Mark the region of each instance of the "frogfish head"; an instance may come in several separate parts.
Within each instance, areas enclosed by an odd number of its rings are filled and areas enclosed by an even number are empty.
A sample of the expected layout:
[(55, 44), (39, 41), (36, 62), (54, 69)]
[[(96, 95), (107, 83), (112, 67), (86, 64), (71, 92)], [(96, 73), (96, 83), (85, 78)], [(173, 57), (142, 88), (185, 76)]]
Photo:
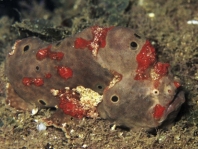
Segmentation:
[(98, 110), (101, 117), (105, 119), (108, 119), (113, 122), (117, 125), (125, 126), (131, 128), (144, 128), (146, 129), (155, 128), (161, 125), (165, 121), (172, 121), (177, 115), (181, 106), (185, 100), (183, 91), (179, 90), (178, 86), (175, 86), (175, 83), (170, 77), (166, 76), (161, 78), (159, 83), (157, 87), (154, 87), (152, 80), (147, 80), (141, 81), (133, 80), (129, 81), (129, 78), (124, 78), (113, 87), (105, 90), (103, 95), (103, 99), (102, 103), (98, 106)]

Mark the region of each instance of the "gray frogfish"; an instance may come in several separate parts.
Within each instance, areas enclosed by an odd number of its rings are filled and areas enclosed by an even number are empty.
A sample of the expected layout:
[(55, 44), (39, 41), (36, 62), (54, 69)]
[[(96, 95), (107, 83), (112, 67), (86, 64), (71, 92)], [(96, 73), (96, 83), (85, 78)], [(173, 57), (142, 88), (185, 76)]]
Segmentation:
[(31, 111), (36, 108), (40, 109), (45, 108), (55, 108), (56, 112), (50, 118), (46, 119), (49, 125), (54, 123), (58, 119), (60, 123), (65, 123), (66, 119), (65, 117), (70, 116), (79, 119), (86, 117), (94, 118), (98, 117), (109, 120), (114, 124), (131, 128), (142, 128), (149, 129), (161, 126), (164, 122), (171, 121), (176, 117), (181, 106), (185, 101), (184, 93), (179, 89), (181, 85), (174, 78), (170, 72), (168, 63), (158, 62), (156, 58), (156, 51), (149, 41), (139, 35), (132, 29), (123, 27), (112, 27), (106, 28), (104, 27), (94, 26), (85, 29), (74, 36), (52, 43), (45, 42), (36, 37), (31, 37), (19, 40), (17, 40), (7, 56), (5, 71), (8, 79), (7, 90), (7, 97), (6, 101), (9, 105), (18, 109)]

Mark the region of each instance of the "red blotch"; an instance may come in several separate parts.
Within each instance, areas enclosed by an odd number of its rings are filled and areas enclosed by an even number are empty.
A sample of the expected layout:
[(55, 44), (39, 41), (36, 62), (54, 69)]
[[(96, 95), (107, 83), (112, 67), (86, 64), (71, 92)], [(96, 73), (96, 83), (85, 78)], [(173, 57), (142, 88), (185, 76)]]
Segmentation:
[(156, 80), (154, 80), (153, 83), (154, 88), (158, 88), (160, 84), (160, 80), (158, 79)]
[(64, 53), (60, 52), (56, 52), (52, 51), (51, 50), (52, 45), (49, 45), (48, 47), (41, 49), (38, 50), (36, 54), (37, 61), (38, 60), (42, 60), (46, 58), (49, 58), (53, 60), (62, 60), (64, 56)]
[(157, 76), (159, 77), (155, 78), (154, 83), (154, 87), (157, 88), (158, 88), (158, 87), (160, 84), (160, 79), (164, 76), (168, 74), (168, 69), (170, 65), (167, 63), (163, 63), (159, 62), (155, 64), (154, 68), (154, 72), (159, 75)]
[(73, 73), (72, 69), (68, 67), (60, 66), (57, 67), (57, 72), (62, 78), (67, 79), (72, 77)]
[(47, 58), (48, 54), (48, 50), (49, 52), (50, 50), (52, 46), (53, 45), (49, 45), (48, 47), (41, 49), (38, 50), (36, 54), (36, 58), (39, 60), (43, 60), (43, 59)]
[(30, 86), (32, 83), (32, 78), (25, 77), (22, 79), (22, 83), (26, 86)]
[(46, 73), (45, 76), (45, 78), (49, 79), (50, 78), (53, 76), (49, 73)]
[(88, 47), (88, 46), (91, 42), (92, 41), (88, 41), (82, 38), (76, 38), (74, 45), (75, 48), (78, 49), (83, 49), (87, 47)]
[(41, 86), (45, 83), (44, 82), (42, 78), (33, 78), (29, 77), (24, 77), (22, 80), (22, 82), (25, 86), (29, 86), (33, 84), (36, 86)]
[(72, 98), (68, 100), (66, 96), (62, 96), (60, 97), (59, 108), (62, 109), (65, 114), (78, 118), (80, 118), (80, 119), (84, 117), (85, 115), (86, 117), (86, 112), (82, 107), (79, 102), (80, 101), (74, 98)]
[(64, 53), (60, 52), (55, 52), (49, 51), (48, 53), (48, 57), (53, 60), (62, 60), (64, 55)]
[(175, 81), (173, 82), (176, 88), (179, 88), (181, 85), (179, 82)]
[(136, 75), (134, 79), (137, 80), (144, 80), (149, 78), (149, 72), (148, 74), (147, 69), (153, 65), (156, 61), (156, 53), (154, 48), (148, 40), (146, 42), (139, 53), (137, 54), (136, 59), (136, 60), (138, 64), (138, 66), (136, 70)]
[(156, 104), (153, 110), (154, 110), (153, 115), (153, 116), (155, 119), (159, 119), (163, 116), (165, 109), (166, 108), (160, 105), (161, 104)]
[[(97, 45), (99, 45), (99, 48), (104, 48), (106, 44), (106, 38), (108, 31), (112, 29), (113, 27), (106, 28), (102, 28), (97, 26), (93, 26), (92, 29), (92, 33), (94, 37), (92, 41), (92, 44)], [(90, 50), (92, 50), (95, 48), (91, 46), (90, 45)]]
[(35, 86), (41, 86), (45, 83), (44, 82), (42, 78), (37, 78), (33, 79), (33, 82)]
[(88, 48), (90, 50), (94, 50), (96, 54), (99, 49), (100, 48), (104, 48), (106, 45), (106, 38), (108, 31), (112, 29), (114, 27), (104, 28), (96, 26), (94, 26), (90, 29), (92, 30), (93, 38), (94, 39), (90, 40), (89, 41), (82, 38), (76, 38), (75, 42), (74, 43), (74, 47), (77, 49), (81, 49)]
[(161, 77), (167, 74), (168, 73), (168, 69), (170, 65), (168, 63), (164, 63), (158, 62), (154, 67), (155, 74), (156, 73), (160, 75), (160, 77)]

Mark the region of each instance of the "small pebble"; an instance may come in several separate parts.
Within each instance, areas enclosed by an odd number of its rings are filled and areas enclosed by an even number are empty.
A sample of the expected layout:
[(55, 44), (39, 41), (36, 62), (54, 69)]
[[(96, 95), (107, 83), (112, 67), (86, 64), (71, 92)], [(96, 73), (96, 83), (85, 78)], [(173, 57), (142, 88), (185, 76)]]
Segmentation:
[(198, 25), (198, 20), (191, 20), (187, 21), (187, 25), (188, 24)]
[(45, 124), (43, 123), (39, 123), (37, 126), (37, 130), (40, 131), (46, 130), (47, 128)]

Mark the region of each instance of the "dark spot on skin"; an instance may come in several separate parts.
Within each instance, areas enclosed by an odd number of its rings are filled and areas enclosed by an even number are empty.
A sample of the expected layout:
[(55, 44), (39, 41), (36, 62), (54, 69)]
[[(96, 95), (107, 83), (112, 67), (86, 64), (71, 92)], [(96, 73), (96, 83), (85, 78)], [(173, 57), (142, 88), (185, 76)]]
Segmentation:
[(29, 45), (27, 45), (23, 48), (24, 52), (25, 52), (29, 50)]
[(137, 43), (133, 41), (133, 42), (130, 43), (131, 48), (132, 50), (136, 50), (138, 46), (138, 44)]
[(119, 97), (115, 95), (114, 94), (111, 98), (111, 101), (114, 102), (114, 103), (119, 101)]
[(103, 86), (102, 85), (98, 85), (97, 88), (101, 90), (103, 89)]
[(39, 71), (40, 70), (39, 66), (36, 66), (36, 70)]
[(139, 38), (140, 39), (141, 39), (141, 35), (140, 37), (139, 35), (135, 33), (135, 35), (134, 33), (135, 37)]
[(39, 100), (39, 103), (43, 105), (46, 105), (46, 102), (42, 100)]

